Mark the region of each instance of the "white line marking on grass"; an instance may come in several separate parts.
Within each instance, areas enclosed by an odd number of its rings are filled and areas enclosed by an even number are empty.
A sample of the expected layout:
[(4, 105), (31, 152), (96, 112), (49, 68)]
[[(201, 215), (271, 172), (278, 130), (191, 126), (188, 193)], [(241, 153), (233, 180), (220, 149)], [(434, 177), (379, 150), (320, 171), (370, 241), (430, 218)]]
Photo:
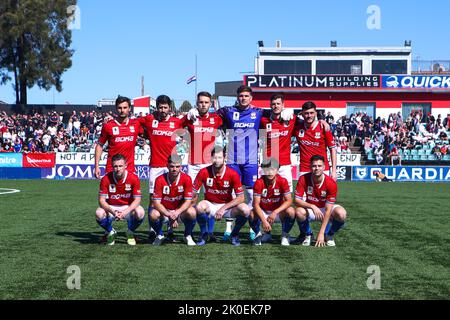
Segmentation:
[(14, 189), (0, 188), (0, 195), (6, 194), (10, 194), (17, 193), (21, 192), (21, 190)]

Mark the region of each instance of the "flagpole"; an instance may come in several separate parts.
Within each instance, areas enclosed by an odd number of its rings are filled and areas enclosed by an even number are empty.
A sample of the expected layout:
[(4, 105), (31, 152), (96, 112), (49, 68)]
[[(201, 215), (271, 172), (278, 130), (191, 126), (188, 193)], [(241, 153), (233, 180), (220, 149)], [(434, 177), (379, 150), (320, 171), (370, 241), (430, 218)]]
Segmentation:
[(197, 84), (198, 80), (197, 71), (197, 53), (195, 56), (195, 75), (196, 79), (195, 84), (195, 98), (194, 102), (196, 100), (197, 96)]

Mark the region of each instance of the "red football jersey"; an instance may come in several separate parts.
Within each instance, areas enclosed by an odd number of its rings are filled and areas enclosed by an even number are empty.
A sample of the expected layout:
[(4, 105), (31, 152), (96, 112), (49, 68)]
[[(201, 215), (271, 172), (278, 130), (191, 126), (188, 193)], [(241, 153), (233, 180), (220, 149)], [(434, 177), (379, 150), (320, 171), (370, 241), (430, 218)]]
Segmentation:
[(205, 199), (213, 203), (224, 204), (233, 200), (232, 191), (234, 191), (237, 197), (244, 193), (243, 187), (238, 173), (234, 170), (226, 166), (225, 167), (223, 173), (219, 176), (217, 176), (213, 165), (212, 165), (200, 170), (195, 180), (193, 189), (197, 194), (203, 185), (205, 189)]
[(100, 188), (99, 195), (107, 198), (107, 204), (118, 206), (129, 205), (133, 202), (134, 198), (140, 198), (141, 194), (140, 181), (138, 177), (133, 173), (126, 171), (124, 176), (121, 180), (117, 181), (114, 172), (110, 172), (103, 177), (100, 184)]
[(262, 117), (261, 120), (261, 125), (260, 129), (266, 130), (266, 152), (265, 156), (270, 157), (275, 157), (279, 162), (280, 166), (291, 165), (291, 139), (293, 135), (296, 121), (296, 117), (287, 122), (280, 120), (274, 120), (270, 117)]
[(174, 181), (169, 181), (169, 174), (167, 173), (158, 176), (155, 182), (154, 197), (155, 200), (160, 200), (162, 205), (168, 210), (175, 210), (181, 206), (185, 200), (192, 200), (193, 197), (192, 184), (191, 178), (186, 174), (181, 171), (177, 179)]
[(128, 119), (125, 123), (120, 123), (116, 120), (112, 120), (103, 125), (100, 137), (98, 143), (103, 146), (108, 141), (108, 155), (106, 169), (106, 173), (113, 171), (111, 159), (115, 154), (122, 154), (126, 159), (128, 164), (127, 167), (128, 172), (135, 172), (135, 166), (134, 162), (135, 154), (135, 147), (140, 127), (140, 125), (136, 119)]
[(166, 120), (159, 121), (152, 115), (147, 115), (147, 116), (139, 118), (139, 121), (142, 126), (146, 128), (149, 136), (151, 152), (150, 165), (152, 167), (166, 167), (168, 159), (171, 154), (176, 153), (176, 139), (177, 135), (175, 133), (178, 129), (181, 134), (183, 127), (182, 119), (176, 117), (168, 116)]
[(218, 128), (222, 125), (222, 119), (217, 114), (211, 113), (206, 113), (203, 117), (199, 117), (196, 121), (189, 121), (186, 115), (183, 119), (183, 126), (186, 127), (190, 135), (189, 164), (207, 164), (211, 163), (211, 151), (214, 147)]
[(254, 196), (261, 197), (260, 204), (261, 209), (267, 212), (269, 211), (273, 211), (279, 207), (283, 202), (283, 197), (290, 194), (290, 188), (287, 179), (284, 178), (277, 174), (274, 182), (270, 185), (266, 185), (264, 178), (261, 178), (256, 181), (253, 188), (254, 192)]
[(318, 122), (308, 129), (304, 123), (297, 122), (295, 127), (294, 134), (298, 142), (300, 154), (300, 172), (310, 172), (310, 160), (313, 155), (321, 155), (326, 159), (325, 164), (325, 171), (330, 169), (327, 153), (327, 148), (334, 148), (335, 146), (334, 140), (331, 131), (325, 131), (322, 125)]
[(337, 192), (337, 183), (333, 179), (326, 175), (324, 175), (324, 179), (321, 184), (317, 185), (313, 182), (312, 177), (312, 173), (308, 173), (300, 177), (296, 188), (295, 197), (302, 200), (315, 205), (320, 208), (324, 208), (326, 203), (333, 204), (336, 202)]

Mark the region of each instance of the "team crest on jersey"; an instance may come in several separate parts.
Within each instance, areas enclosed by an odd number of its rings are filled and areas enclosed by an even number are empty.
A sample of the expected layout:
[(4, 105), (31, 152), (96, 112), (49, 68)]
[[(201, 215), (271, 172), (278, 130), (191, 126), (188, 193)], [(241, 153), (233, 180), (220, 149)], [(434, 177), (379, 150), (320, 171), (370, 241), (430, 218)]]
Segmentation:
[(210, 120), (210, 124), (215, 124), (215, 119), (213, 118), (208, 119)]
[(230, 186), (230, 185), (229, 181), (224, 181), (224, 183), (223, 183), (225, 188), (231, 187)]
[(169, 125), (169, 127), (173, 129), (175, 126), (176, 125), (172, 122), (170, 122)]
[(240, 113), (238, 112), (234, 112), (233, 115), (233, 120), (239, 120), (240, 118)]
[(115, 193), (116, 191), (116, 185), (114, 184), (110, 184), (109, 187), (109, 192), (111, 193)]
[(252, 120), (256, 119), (256, 113), (254, 112), (251, 113), (251, 118)]
[(263, 189), (262, 194), (263, 197), (267, 197), (268, 191), (268, 189)]
[(326, 197), (327, 193), (326, 191), (321, 191), (321, 197), (324, 198)]
[(266, 128), (267, 132), (271, 132), (272, 130), (272, 124), (267, 124)]
[(280, 194), (280, 190), (278, 189), (274, 189), (274, 194), (275, 196), (279, 196)]
[(299, 132), (298, 137), (303, 138), (305, 134), (305, 132), (302, 128)]
[(113, 127), (112, 129), (113, 135), (119, 135), (119, 127)]
[(207, 178), (206, 185), (210, 187), (214, 186), (213, 185), (213, 178)]
[(131, 191), (132, 187), (131, 189), (131, 184), (125, 184), (125, 191)]
[(184, 187), (182, 186), (178, 186), (178, 192), (181, 192), (179, 193), (184, 192)]
[(315, 134), (315, 138), (318, 139), (320, 139), (321, 135), (321, 133), (320, 132), (316, 132)]
[(307, 194), (311, 194), (309, 195), (313, 194), (313, 187), (312, 186), (308, 186), (307, 190)]
[(134, 126), (130, 126), (130, 132), (133, 133), (135, 132), (135, 130)]
[(159, 123), (158, 120), (153, 120), (152, 124), (152, 128), (158, 128)]
[(170, 194), (170, 187), (168, 186), (164, 186), (163, 189), (163, 194), (168, 195)]

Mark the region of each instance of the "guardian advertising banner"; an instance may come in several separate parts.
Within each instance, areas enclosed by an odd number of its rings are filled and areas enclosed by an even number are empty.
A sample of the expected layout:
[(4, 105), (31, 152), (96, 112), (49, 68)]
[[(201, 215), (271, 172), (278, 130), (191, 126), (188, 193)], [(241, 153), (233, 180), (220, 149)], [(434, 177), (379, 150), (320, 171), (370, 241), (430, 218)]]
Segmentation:
[(401, 181), (405, 182), (409, 181), (414, 182), (450, 182), (450, 167), (416, 166), (361, 166), (357, 167), (353, 167), (352, 181), (375, 181), (375, 172), (379, 171), (384, 174), (388, 178), (394, 181)]

